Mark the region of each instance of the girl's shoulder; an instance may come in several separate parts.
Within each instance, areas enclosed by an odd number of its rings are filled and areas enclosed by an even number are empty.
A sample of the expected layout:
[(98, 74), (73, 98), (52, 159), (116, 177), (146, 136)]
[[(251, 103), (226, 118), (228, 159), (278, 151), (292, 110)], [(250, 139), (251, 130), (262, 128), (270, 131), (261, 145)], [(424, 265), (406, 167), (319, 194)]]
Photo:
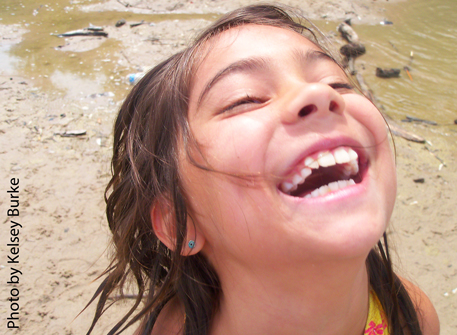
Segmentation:
[[(423, 335), (439, 335), (440, 331), (440, 327), (438, 315), (432, 303), (428, 297), (420, 288), (404, 278), (400, 278), (402, 282), (409, 294), (416, 308)], [(153, 329), (151, 335), (182, 335), (185, 316), (182, 305), (181, 305), (176, 297), (168, 302), (159, 315)]]
[(432, 303), (426, 294), (417, 286), (404, 278), (400, 278), (402, 282), (409, 294), (413, 303), (416, 307), (416, 310), (421, 328), (424, 335), (439, 335), (440, 331), (440, 327), (438, 315)]

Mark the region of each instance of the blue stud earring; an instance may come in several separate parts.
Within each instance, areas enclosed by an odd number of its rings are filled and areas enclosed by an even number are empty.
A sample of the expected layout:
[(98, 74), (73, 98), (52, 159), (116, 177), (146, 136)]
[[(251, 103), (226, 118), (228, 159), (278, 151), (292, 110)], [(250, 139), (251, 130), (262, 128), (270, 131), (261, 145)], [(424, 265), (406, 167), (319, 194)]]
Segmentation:
[(188, 243), (188, 247), (191, 249), (193, 249), (195, 246), (195, 241), (194, 240), (190, 240)]

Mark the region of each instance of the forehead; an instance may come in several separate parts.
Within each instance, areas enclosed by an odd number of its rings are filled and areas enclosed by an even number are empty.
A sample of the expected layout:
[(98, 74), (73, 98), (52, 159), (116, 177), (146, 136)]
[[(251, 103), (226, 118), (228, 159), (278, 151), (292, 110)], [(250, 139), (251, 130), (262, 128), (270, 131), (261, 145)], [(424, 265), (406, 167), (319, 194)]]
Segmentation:
[(298, 33), (289, 29), (263, 25), (249, 24), (229, 29), (221, 33), (209, 41), (209, 46), (207, 54), (203, 61), (200, 70), (205, 70), (208, 68), (221, 67), (239, 59), (248, 58), (258, 56), (266, 57), (287, 51), (286, 49), (310, 49), (322, 51), (321, 49), (305, 37)]
[[(322, 49), (305, 37), (298, 33), (288, 29), (270, 26), (250, 24), (229, 29), (206, 42), (204, 55), (198, 65), (192, 83), (192, 87), (191, 100), (195, 99), (195, 95), (204, 90), (205, 84), (222, 70), (228, 68), (238, 61), (248, 59), (254, 59), (267, 60), (275, 63), (286, 62), (290, 60), (299, 62), (306, 61), (309, 56), (322, 55)], [(313, 51), (320, 52), (314, 54)]]

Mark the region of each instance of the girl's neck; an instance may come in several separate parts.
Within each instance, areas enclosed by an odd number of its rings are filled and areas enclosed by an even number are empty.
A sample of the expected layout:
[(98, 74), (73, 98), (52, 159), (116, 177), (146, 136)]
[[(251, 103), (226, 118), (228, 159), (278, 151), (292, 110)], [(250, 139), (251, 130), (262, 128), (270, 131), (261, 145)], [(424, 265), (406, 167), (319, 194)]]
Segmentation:
[(220, 307), (214, 319), (211, 335), (240, 334), (285, 334), (357, 335), (363, 333), (368, 311), (368, 289), (369, 283), (364, 259), (355, 261), (329, 263), (309, 264), (305, 267), (294, 267), (292, 271), (279, 268), (272, 273), (252, 272), (247, 276), (245, 271), (237, 272), (242, 275), (238, 276), (236, 271), (231, 271), (229, 276), (221, 278), (223, 292), (227, 292), (221, 297)]

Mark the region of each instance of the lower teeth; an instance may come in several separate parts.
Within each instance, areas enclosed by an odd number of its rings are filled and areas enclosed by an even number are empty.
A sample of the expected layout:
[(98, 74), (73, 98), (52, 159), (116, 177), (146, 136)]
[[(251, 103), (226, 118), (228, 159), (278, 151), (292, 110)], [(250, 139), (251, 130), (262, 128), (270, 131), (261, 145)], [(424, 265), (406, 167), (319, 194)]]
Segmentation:
[(310, 193), (305, 196), (305, 198), (314, 198), (325, 195), (326, 194), (333, 191), (339, 190), (351, 185), (355, 185), (355, 183), (353, 179), (348, 179), (350, 180), (344, 180), (336, 181), (320, 187), (320, 188), (316, 189)]

